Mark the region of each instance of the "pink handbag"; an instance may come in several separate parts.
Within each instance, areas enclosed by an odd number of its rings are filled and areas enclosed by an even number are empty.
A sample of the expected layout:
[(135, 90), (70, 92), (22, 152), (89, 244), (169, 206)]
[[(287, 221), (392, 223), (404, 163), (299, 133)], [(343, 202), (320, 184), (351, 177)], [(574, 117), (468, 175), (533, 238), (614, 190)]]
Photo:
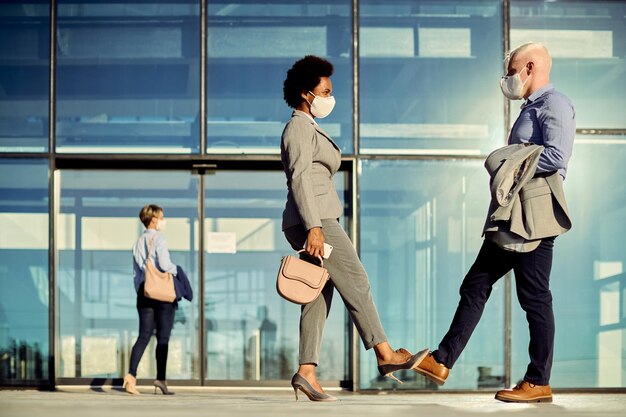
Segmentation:
[(153, 239), (151, 239), (149, 252), (144, 271), (145, 280), (144, 285), (144, 295), (149, 298), (165, 302), (174, 302), (176, 297), (173, 278), (170, 273), (161, 272), (150, 260), (150, 254), (153, 249)]
[[(324, 286), (329, 279), (329, 273), (323, 266), (323, 261), (320, 257), (321, 267), (294, 256), (289, 255), (282, 258), (281, 265), (278, 273), (276, 286), (278, 294), (287, 300), (297, 304), (307, 304), (315, 300), (320, 294)], [(300, 253), (305, 251), (303, 249), (297, 252)]]

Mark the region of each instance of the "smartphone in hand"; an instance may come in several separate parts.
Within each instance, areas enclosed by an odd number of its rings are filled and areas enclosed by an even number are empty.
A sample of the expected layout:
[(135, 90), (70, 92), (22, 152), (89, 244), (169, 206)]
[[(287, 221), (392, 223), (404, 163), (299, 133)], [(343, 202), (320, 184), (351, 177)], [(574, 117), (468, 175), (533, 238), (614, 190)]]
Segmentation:
[(326, 243), (324, 243), (324, 253), (323, 257), (324, 259), (328, 259), (330, 256), (333, 249), (333, 246), (330, 245)]
[[(324, 259), (328, 259), (333, 249), (333, 246), (326, 243), (324, 243), (324, 253), (323, 257)], [(305, 240), (303, 247), (304, 248), (306, 248), (306, 242)]]

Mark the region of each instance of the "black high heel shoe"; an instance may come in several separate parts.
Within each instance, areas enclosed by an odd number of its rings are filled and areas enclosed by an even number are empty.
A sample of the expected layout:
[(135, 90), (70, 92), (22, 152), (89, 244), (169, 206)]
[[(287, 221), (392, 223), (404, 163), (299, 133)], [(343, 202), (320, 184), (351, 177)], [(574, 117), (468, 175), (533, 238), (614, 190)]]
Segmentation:
[(406, 362), (399, 364), (386, 364), (378, 366), (378, 370), (381, 376), (388, 377), (401, 384), (404, 383), (392, 374), (399, 370), (405, 370), (412, 369), (421, 363), (424, 358), (428, 355), (429, 349), (427, 348), (411, 356)]
[(163, 395), (175, 395), (175, 393), (170, 391), (169, 390), (165, 381), (155, 380), (153, 384), (155, 388), (154, 391), (155, 396), (157, 392), (157, 388), (160, 389)]
[(298, 390), (302, 391), (311, 401), (330, 402), (336, 401), (338, 399), (325, 393), (321, 393), (314, 389), (308, 382), (305, 378), (300, 375), (301, 374), (296, 373), (292, 378), (291, 383), (295, 393), (296, 401), (298, 401)]

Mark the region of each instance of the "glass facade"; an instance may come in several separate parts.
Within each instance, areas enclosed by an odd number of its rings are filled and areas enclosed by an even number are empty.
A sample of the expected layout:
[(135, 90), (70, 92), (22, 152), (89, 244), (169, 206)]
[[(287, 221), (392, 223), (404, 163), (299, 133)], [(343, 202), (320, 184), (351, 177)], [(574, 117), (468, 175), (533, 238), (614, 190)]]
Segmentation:
[[(545, 42), (553, 56), (552, 83), (574, 101), (578, 130), (565, 188), (574, 229), (556, 240), (551, 281), (557, 329), (551, 385), (556, 388), (626, 388), (626, 302), (623, 237), (626, 233), (626, 195), (619, 172), (626, 161), (626, 81), (626, 5), (621, 1), (465, 0), (323, 0), (291, 1), (151, 0), (132, 2), (91, 0), (11, 1), (0, 4), (0, 385), (118, 383), (126, 371), (138, 328), (130, 248), (144, 228), (136, 215), (147, 202), (162, 205), (169, 224), (165, 232), (173, 260), (187, 271), (196, 297), (178, 308), (169, 349), (168, 377), (174, 384), (286, 386), (298, 363), (299, 308), (276, 295), (275, 280), (280, 257), (292, 252), (280, 229), (287, 188), (278, 155), (281, 131), (291, 112), (282, 99), (282, 79), (295, 60), (309, 53), (325, 57), (334, 64), (333, 91), (338, 103), (330, 116), (318, 122), (343, 150), (343, 163), (334, 181), (345, 208), (342, 223), (354, 240), (370, 278), (374, 299), (393, 348), (435, 349), (449, 326), (459, 299), (458, 287), (477, 255), (490, 195), (483, 157), (505, 143), (507, 127), (517, 119), (520, 101), (508, 105), (499, 90), (506, 41), (513, 47), (530, 40)], [(522, 377), (528, 361), (528, 328), (514, 291), (504, 278), (496, 285), (480, 323), (444, 387), (437, 387), (413, 372), (398, 375), (406, 383), (400, 386), (379, 377), (373, 352), (365, 352), (337, 294), (326, 326), (318, 375), (324, 386), (360, 389), (457, 390), (497, 389)], [(139, 367), (140, 380), (155, 377), (154, 345), (149, 346)]]
[[(626, 83), (621, 75), (626, 71), (626, 3), (614, 1), (548, 2), (511, 1), (511, 45), (518, 44), (528, 39), (541, 41), (550, 49), (553, 59), (551, 79), (555, 87), (569, 95), (576, 108), (577, 127), (586, 131), (615, 129), (615, 135), (577, 135), (573, 154), (564, 186), (573, 223), (572, 230), (556, 240), (551, 278), (551, 288), (554, 300), (556, 331), (552, 385), (560, 387), (622, 387), (626, 385), (626, 343), (624, 275), (626, 255), (623, 251), (626, 213), (625, 195), (619, 173), (626, 157), (625, 137)], [(528, 333), (525, 317), (512, 290), (512, 375), (523, 376), (528, 360)], [(512, 106), (512, 122), (519, 111), (517, 106)]]
[(199, 65), (200, 43), (199, 3), (194, 1), (153, 1), (134, 3), (79, 0), (58, 0), (57, 4), (56, 81), (56, 144), (58, 153), (151, 153), (186, 154), (199, 152)]
[[(612, 193), (606, 191), (623, 189), (623, 181), (615, 175), (626, 157), (626, 139), (622, 137), (603, 137), (578, 135), (575, 144), (575, 154), (572, 158), (564, 186), (572, 216), (573, 229), (565, 235), (556, 239), (551, 281), (551, 288), (554, 300), (554, 310), (557, 329), (552, 380), (555, 386), (566, 387), (594, 386), (603, 387), (624, 387), (626, 378), (624, 350), (626, 346), (624, 281), (626, 276), (625, 271), (624, 237), (626, 232), (626, 196), (623, 191)], [(514, 298), (513, 305), (512, 332), (513, 337), (512, 364), (514, 374), (523, 375), (527, 362), (528, 333), (525, 317)]]
[[(220, 172), (205, 178), (205, 278), (204, 291), (207, 367), (206, 379), (211, 380), (289, 380), (293, 374), (293, 367), (298, 359), (299, 306), (286, 302), (277, 294), (275, 285), (278, 261), (283, 255), (292, 251), (281, 230), (281, 215), (285, 197), (283, 172), (234, 171)], [(345, 309), (337, 308), (331, 310), (325, 330), (325, 338), (320, 358), (324, 365), (318, 375), (322, 380), (347, 380), (345, 357), (340, 353), (346, 350)], [(342, 198), (345, 188), (345, 174), (340, 173), (335, 177), (336, 189)]]
[[(485, 216), (485, 209), (489, 202), (488, 175), (479, 161), (373, 161), (363, 161), (360, 186), (361, 192), (361, 227), (360, 244), (362, 259), (371, 279), (374, 298), (390, 343), (395, 347), (403, 346), (411, 350), (421, 350), (427, 346), (434, 350), (448, 329), (458, 302), (458, 288), (482, 243), (481, 234)], [(455, 366), (444, 388), (473, 389), (502, 385), (504, 372), (504, 282), (499, 282), (495, 287), (482, 319), (465, 351)], [(381, 382), (371, 353), (361, 353), (361, 388), (392, 388), (393, 384), (387, 381)], [(402, 388), (423, 389), (437, 389), (436, 385), (429, 382), (414, 372), (404, 374)], [(479, 375), (493, 375), (490, 380), (479, 380)]]
[(502, 70), (502, 2), (495, 0), (473, 1), (450, 1), (362, 0), (360, 4), (359, 24), (360, 96), (360, 152), (366, 154), (481, 155), (504, 142), (503, 109), (504, 98), (497, 87)]
[[(162, 206), (169, 223), (165, 233), (172, 260), (188, 273), (194, 292), (198, 291), (199, 224), (198, 211), (199, 176), (190, 173), (157, 171), (93, 171), (61, 170), (60, 209), (57, 222), (60, 359), (59, 378), (115, 378), (123, 376), (127, 371), (131, 349), (137, 337), (138, 322), (132, 276), (132, 246), (144, 229), (137, 216), (139, 209), (149, 201)], [(298, 307), (281, 301), (275, 290), (276, 259), (290, 250), (280, 231), (280, 215), (284, 197), (282, 173), (230, 171), (205, 176), (204, 273), (204, 314), (207, 380), (277, 380), (290, 378), (291, 365), (297, 358)], [(200, 378), (199, 306), (197, 293), (193, 303), (181, 302), (177, 311), (169, 349), (168, 380)], [(333, 353), (345, 350), (345, 316), (342, 310), (336, 308), (327, 325), (327, 341), (323, 356), (335, 364), (333, 371), (320, 374), (322, 378), (340, 380), (346, 379), (344, 357)], [(151, 344), (138, 367), (138, 377), (148, 379), (156, 371)], [(337, 189), (341, 194), (344, 188), (343, 175), (337, 175)]]
[(49, 299), (48, 214), (49, 210), (48, 195), (48, 168), (46, 160), (23, 159), (14, 160), (0, 158), (0, 366), (0, 385), (38, 384), (48, 379), (49, 333)]
[(334, 112), (324, 120), (324, 127), (344, 153), (351, 153), (353, 149), (352, 118), (352, 75), (351, 0), (320, 0), (290, 3), (281, 0), (232, 2), (209, 0), (207, 6), (207, 152), (247, 154), (279, 152), (281, 132), (289, 116), (283, 99), (282, 88), (285, 75), (295, 60), (308, 53), (330, 59), (336, 69), (333, 76), (333, 93), (338, 103)]
[(567, 93), (576, 107), (577, 127), (587, 129), (626, 129), (624, 114), (626, 106), (626, 84), (623, 80), (623, 75), (626, 70), (626, 4), (622, 1), (565, 1), (553, 2), (512, 0), (511, 5), (511, 18), (510, 41), (512, 46), (526, 42), (530, 39), (544, 43), (549, 49), (553, 58), (553, 67), (551, 78), (556, 87)]
[[(123, 376), (127, 371), (132, 347), (138, 335), (138, 318), (133, 280), (132, 246), (145, 229), (137, 216), (143, 205), (153, 203), (163, 207), (169, 226), (165, 232), (172, 260), (187, 272), (193, 288), (197, 288), (198, 273), (197, 269), (198, 245), (197, 227), (198, 219), (197, 204), (198, 178), (188, 173), (129, 171), (94, 171), (62, 170), (60, 177), (60, 196), (56, 238), (58, 251), (57, 286), (58, 305), (59, 351), (60, 363), (57, 376), (63, 378), (114, 378)], [(199, 379), (198, 360), (198, 298), (191, 302), (181, 302), (177, 311), (170, 341), (167, 373), (169, 379)], [(138, 378), (151, 378), (155, 372), (154, 346), (150, 344), (146, 350), (138, 369)]]
[(32, 1), (28, 2), (2, 2), (0, 8), (0, 152), (44, 152), (48, 151), (49, 121), (48, 99), (49, 95), (50, 27), (49, 5), (47, 1)]

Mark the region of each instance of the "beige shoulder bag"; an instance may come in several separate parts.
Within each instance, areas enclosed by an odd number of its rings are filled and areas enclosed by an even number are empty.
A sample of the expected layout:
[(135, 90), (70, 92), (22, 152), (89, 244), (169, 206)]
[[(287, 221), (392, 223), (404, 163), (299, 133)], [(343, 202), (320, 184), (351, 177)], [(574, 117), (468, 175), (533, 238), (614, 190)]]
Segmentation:
[(154, 265), (150, 259), (150, 254), (152, 253), (154, 244), (152, 238), (150, 241), (150, 247), (144, 271), (145, 280), (144, 287), (144, 295), (149, 298), (165, 302), (173, 302), (176, 298), (173, 278), (170, 273), (162, 272)]
[[(287, 300), (297, 304), (307, 304), (313, 301), (318, 297), (329, 278), (329, 273), (323, 266), (323, 261), (320, 257), (321, 267), (294, 256), (289, 255), (282, 258), (281, 265), (278, 273), (276, 286), (278, 294)], [(303, 249), (297, 252), (300, 253), (305, 251)]]

